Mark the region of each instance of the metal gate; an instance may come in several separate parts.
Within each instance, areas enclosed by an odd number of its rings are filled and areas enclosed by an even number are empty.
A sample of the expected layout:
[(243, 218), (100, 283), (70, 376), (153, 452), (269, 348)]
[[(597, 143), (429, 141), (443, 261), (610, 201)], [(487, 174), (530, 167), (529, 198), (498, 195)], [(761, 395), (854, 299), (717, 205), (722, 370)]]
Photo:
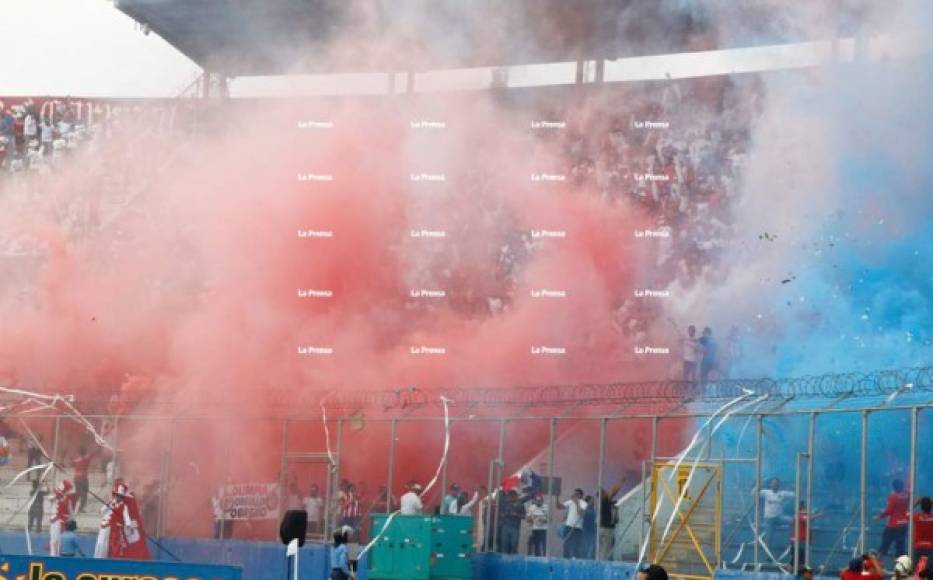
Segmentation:
[(317, 485), (322, 499), (322, 508), (319, 521), (315, 524), (309, 516), (308, 539), (325, 540), (332, 532), (335, 521), (338, 482), (336, 480), (336, 456), (332, 465), (329, 453), (286, 453), (283, 458), (280, 486), (282, 496), (280, 504), (289, 508), (289, 495), (293, 493), (293, 487), (297, 487), (298, 495), (303, 499), (307, 497), (312, 484)]
[(678, 464), (673, 462), (657, 463), (652, 465), (650, 503), (646, 512), (652, 514), (649, 523), (649, 561), (666, 567), (672, 576), (700, 579), (712, 579), (721, 559), (721, 492), (722, 468), (719, 464), (686, 462)]

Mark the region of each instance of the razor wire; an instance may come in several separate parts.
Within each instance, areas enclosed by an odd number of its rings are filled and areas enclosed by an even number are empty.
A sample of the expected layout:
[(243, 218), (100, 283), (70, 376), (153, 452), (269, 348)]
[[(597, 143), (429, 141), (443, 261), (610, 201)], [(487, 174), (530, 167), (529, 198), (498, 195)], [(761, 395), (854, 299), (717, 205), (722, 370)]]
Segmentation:
[[(816, 398), (832, 399), (846, 397), (883, 397), (909, 391), (933, 393), (933, 367), (917, 367), (864, 373), (841, 373), (785, 378), (730, 379), (704, 382), (689, 382), (680, 380), (507, 387), (405, 388), (382, 390), (350, 389), (331, 389), (326, 392), (329, 407), (350, 410), (365, 408), (404, 410), (412, 408), (435, 407), (440, 405), (440, 396), (448, 396), (462, 405), (517, 406), (536, 406), (603, 403), (686, 402), (713, 402), (733, 399), (748, 391), (777, 398), (811, 399)], [(309, 390), (290, 394), (289, 405), (307, 406), (318, 404), (325, 391)]]
[[(545, 408), (600, 404), (635, 405), (642, 409), (653, 404), (665, 412), (671, 411), (669, 405), (708, 403), (717, 405), (751, 391), (774, 400), (826, 400), (865, 397), (896, 399), (908, 393), (933, 395), (933, 366), (885, 370), (863, 373), (849, 372), (785, 378), (748, 378), (692, 382), (679, 380), (515, 386), (406, 387), (386, 389), (324, 385), (300, 389), (271, 387), (265, 390), (272, 409), (287, 415), (319, 409), (324, 400), (329, 410), (345, 415), (365, 410), (372, 414), (384, 413), (403, 414), (422, 409), (440, 409), (442, 396), (457, 401), (457, 407), (481, 406), (488, 408)], [(34, 398), (30, 402), (36, 406), (26, 412), (8, 407), (25, 404), (22, 395), (30, 392), (0, 389), (0, 412), (10, 415), (33, 412), (52, 406)], [(105, 400), (61, 401), (73, 415), (93, 416), (109, 414)], [(173, 409), (161, 409), (152, 401), (146, 401), (151, 411), (173, 413)], [(216, 401), (210, 401), (204, 408), (218, 409)]]

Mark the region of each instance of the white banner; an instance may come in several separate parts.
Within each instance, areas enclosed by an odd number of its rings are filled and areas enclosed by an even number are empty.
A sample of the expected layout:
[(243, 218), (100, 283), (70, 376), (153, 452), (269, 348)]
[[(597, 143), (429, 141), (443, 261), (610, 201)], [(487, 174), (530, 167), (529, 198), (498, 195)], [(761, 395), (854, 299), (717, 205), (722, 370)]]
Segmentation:
[(279, 519), (280, 513), (279, 483), (246, 483), (244, 484), (226, 484), (221, 489), (221, 504), (226, 520), (246, 520)]

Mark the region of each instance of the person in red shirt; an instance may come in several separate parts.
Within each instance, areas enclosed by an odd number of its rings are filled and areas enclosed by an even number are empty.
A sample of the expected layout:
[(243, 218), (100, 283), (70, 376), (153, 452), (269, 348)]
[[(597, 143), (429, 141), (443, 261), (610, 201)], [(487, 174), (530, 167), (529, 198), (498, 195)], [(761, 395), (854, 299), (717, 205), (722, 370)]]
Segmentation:
[(810, 514), (807, 508), (806, 502), (800, 501), (799, 505), (796, 529), (796, 535), (792, 529), (790, 541), (792, 547), (799, 537), (797, 560), (797, 567), (799, 568), (805, 564), (806, 545), (808, 538), (808, 524), (811, 525), (813, 521), (823, 516), (818, 510)]
[(929, 497), (922, 497), (917, 503), (920, 507), (920, 511), (913, 514), (914, 522), (914, 537), (913, 541), (915, 557), (915, 560), (919, 562), (922, 557), (926, 556), (928, 561), (933, 557), (933, 512), (933, 500)]
[(883, 580), (884, 576), (882, 566), (874, 553), (865, 555), (860, 558), (855, 558), (850, 561), (848, 567), (840, 572), (840, 580)]
[(889, 495), (886, 508), (876, 516), (877, 520), (887, 516), (888, 521), (882, 537), (882, 541), (879, 551), (881, 555), (886, 557), (893, 542), (895, 546), (895, 556), (906, 554), (906, 546), (909, 511), (909, 495), (905, 488), (903, 481), (896, 479), (892, 483), (893, 492)]

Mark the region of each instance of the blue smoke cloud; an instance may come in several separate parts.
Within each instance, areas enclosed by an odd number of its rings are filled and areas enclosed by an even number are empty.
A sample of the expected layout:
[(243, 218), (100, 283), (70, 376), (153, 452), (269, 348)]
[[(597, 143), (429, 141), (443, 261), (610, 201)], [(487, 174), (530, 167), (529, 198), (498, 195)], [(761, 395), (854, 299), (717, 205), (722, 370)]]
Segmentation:
[[(777, 74), (767, 78), (770, 130), (755, 136), (749, 162), (761, 169), (745, 183), (736, 232), (748, 242), (728, 256), (725, 285), (711, 291), (711, 309), (722, 321), (720, 329), (734, 323), (743, 331), (742, 359), (733, 365), (733, 376), (798, 376), (933, 366), (933, 113), (933, 58), (915, 56), (904, 60), (839, 65), (814, 73)], [(859, 413), (818, 415), (814, 461), (814, 508), (843, 510), (847, 516), (831, 524), (837, 534), (845, 525), (858, 526), (861, 419)], [(910, 411), (879, 411), (871, 413), (868, 447), (869, 515), (882, 509), (892, 478), (908, 479)], [(796, 453), (807, 450), (808, 415), (766, 418), (764, 429), (763, 478), (780, 477), (786, 490), (794, 485)], [(728, 422), (716, 436), (714, 456), (754, 457), (754, 423), (739, 417)], [(917, 495), (933, 495), (933, 449), (923, 443), (933, 435), (933, 410), (920, 414)], [(727, 471), (727, 485), (752, 508), (753, 466)], [(933, 392), (895, 399), (894, 404), (933, 399)], [(813, 153), (787, 159), (782, 157), (791, 147)], [(855, 408), (880, 401), (848, 400), (843, 404)], [(786, 124), (786, 143), (775, 130), (775, 125)], [(784, 171), (796, 176), (788, 182), (774, 180)], [(762, 241), (756, 237), (766, 231), (778, 238)], [(930, 22), (929, 6), (917, 18)], [(838, 539), (816, 536), (815, 543)], [(847, 542), (851, 545), (858, 530), (854, 528)], [(836, 557), (849, 557), (837, 548)]]

